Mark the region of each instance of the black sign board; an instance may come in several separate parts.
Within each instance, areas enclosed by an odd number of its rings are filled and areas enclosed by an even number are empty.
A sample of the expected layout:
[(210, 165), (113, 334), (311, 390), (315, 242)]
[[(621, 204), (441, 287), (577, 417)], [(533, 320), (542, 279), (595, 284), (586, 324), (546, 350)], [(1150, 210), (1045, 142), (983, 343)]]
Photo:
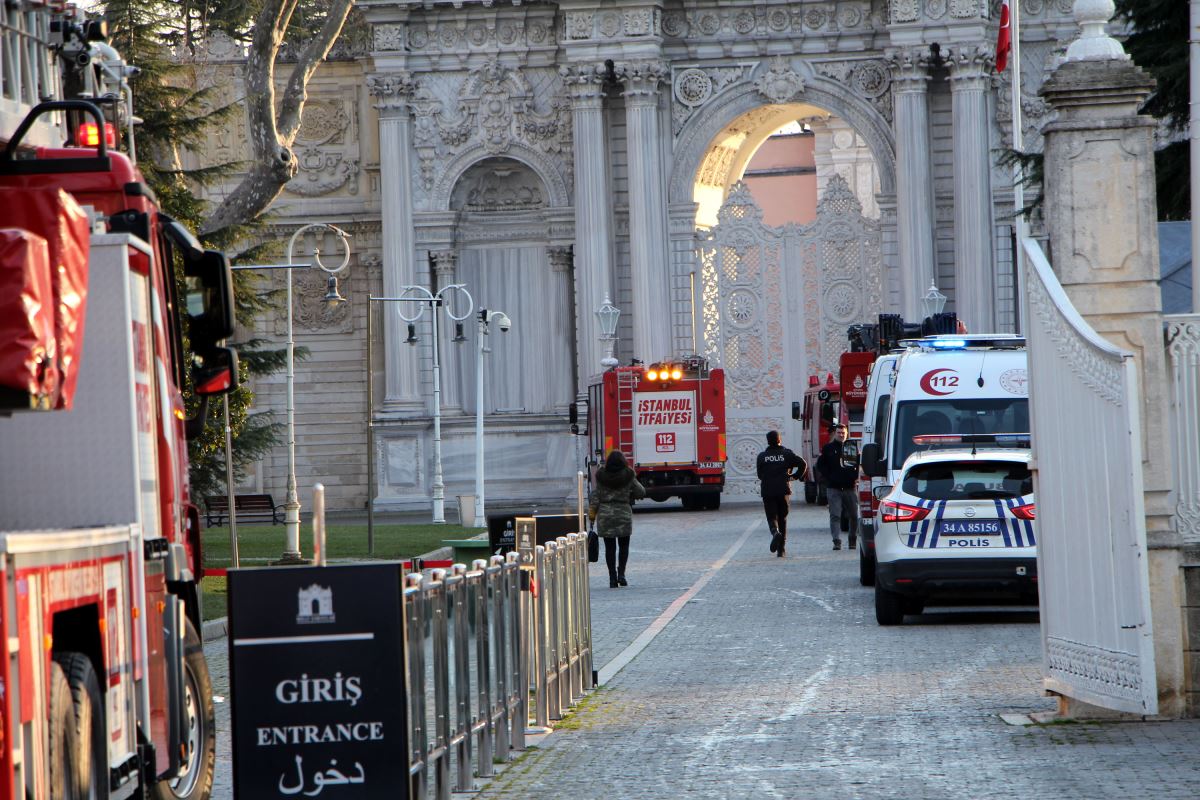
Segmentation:
[(229, 634), (234, 762), (234, 797), (249, 800), (287, 797), (360, 800), (409, 798), (402, 563), (339, 566), (239, 569), (228, 572)]
[[(534, 515), (536, 531), (536, 545), (543, 545), (569, 533), (581, 532), (578, 515), (573, 514)], [(515, 522), (518, 515), (488, 516), (489, 542), (491, 554), (503, 554), (518, 550), (515, 532)]]

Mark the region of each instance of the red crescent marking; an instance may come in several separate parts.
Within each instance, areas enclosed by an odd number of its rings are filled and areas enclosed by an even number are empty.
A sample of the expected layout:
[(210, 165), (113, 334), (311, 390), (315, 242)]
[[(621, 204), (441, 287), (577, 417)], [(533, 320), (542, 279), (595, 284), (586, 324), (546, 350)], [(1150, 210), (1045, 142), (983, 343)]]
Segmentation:
[(928, 372), (920, 379), (920, 386), (925, 393), (937, 396), (951, 395), (952, 391), (940, 391), (934, 388), (931, 383), (932, 379), (939, 374), (947, 372), (953, 373), (954, 370), (946, 368), (939, 368)]

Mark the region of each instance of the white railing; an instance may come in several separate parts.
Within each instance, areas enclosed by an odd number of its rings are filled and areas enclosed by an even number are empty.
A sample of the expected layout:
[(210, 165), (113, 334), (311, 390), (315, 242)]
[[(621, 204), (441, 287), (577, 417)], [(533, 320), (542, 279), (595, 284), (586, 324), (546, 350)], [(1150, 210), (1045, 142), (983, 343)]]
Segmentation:
[(1047, 690), (1102, 707), (1142, 714), (1157, 713), (1157, 698), (1149, 597), (1142, 467), (1141, 410), (1134, 356), (1103, 339), (1075, 310), (1036, 241), (1024, 237), (1021, 243), (1026, 263), (1025, 313), (1030, 373), (1030, 409), (1039, 536), (1038, 559), (1042, 634)]
[(1176, 529), (1186, 544), (1200, 544), (1200, 314), (1165, 315), (1166, 343), (1170, 376), (1170, 437), (1174, 446), (1175, 505), (1174, 509)]

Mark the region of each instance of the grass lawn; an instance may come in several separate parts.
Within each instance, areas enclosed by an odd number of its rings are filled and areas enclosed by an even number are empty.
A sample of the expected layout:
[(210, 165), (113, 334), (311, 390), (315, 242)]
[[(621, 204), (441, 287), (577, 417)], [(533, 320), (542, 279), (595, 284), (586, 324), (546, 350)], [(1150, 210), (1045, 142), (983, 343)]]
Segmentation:
[[(374, 529), (375, 546), (373, 555), (368, 555), (366, 524), (327, 524), (326, 542), (328, 559), (372, 560), (402, 560), (432, 551), (442, 546), (442, 540), (468, 538), (485, 531), (481, 528), (465, 528), (453, 525), (411, 524), (375, 524)], [(285, 530), (284, 526), (250, 525), (238, 525), (238, 551), (241, 566), (264, 566), (279, 559), (284, 550)], [(231, 567), (229, 527), (213, 527), (204, 529), (202, 536), (203, 555), (205, 567)], [(225, 577), (205, 577), (202, 582), (204, 620), (215, 619), (226, 615), (226, 586)], [(301, 552), (306, 557), (312, 556), (312, 530), (310, 524), (302, 524), (300, 531)]]

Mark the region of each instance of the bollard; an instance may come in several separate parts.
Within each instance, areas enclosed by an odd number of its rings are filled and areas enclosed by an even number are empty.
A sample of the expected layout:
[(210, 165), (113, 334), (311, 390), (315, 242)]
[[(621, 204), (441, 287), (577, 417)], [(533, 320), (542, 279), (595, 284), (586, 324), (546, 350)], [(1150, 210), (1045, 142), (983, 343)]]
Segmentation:
[(491, 694), (491, 660), (490, 637), (487, 609), (487, 560), (477, 559), (471, 564), (474, 575), (470, 580), (469, 587), (474, 589), (474, 603), (476, 671), (475, 677), (478, 729), (478, 754), (477, 773), (479, 777), (492, 777), (494, 773), (493, 757), (494, 749)]
[(552, 544), (538, 545), (535, 549), (535, 575), (538, 588), (537, 595), (531, 603), (533, 612), (531, 620), (532, 641), (534, 642), (533, 659), (531, 673), (535, 682), (535, 724), (538, 729), (545, 730), (549, 723), (549, 716), (546, 666), (548, 657), (547, 640), (545, 633), (546, 605), (546, 595), (551, 588), (548, 584), (547, 570), (546, 566), (548, 549)]
[(313, 537), (314, 565), (322, 567), (326, 566), (326, 551), (324, 485), (319, 482), (313, 485)]
[[(447, 570), (434, 568), (431, 572), (433, 650), (433, 661), (436, 726), (434, 747), (438, 753), (435, 773), (438, 799), (449, 800), (451, 794), (450, 779), (450, 740), (451, 736), (449, 713), (449, 658), (448, 647), (449, 637), (447, 613), (448, 597), (446, 588)], [(419, 685), (420, 704), (424, 707), (424, 680)], [(424, 648), (417, 655), (424, 664)], [(422, 616), (421, 627), (423, 631), (424, 620)]]

